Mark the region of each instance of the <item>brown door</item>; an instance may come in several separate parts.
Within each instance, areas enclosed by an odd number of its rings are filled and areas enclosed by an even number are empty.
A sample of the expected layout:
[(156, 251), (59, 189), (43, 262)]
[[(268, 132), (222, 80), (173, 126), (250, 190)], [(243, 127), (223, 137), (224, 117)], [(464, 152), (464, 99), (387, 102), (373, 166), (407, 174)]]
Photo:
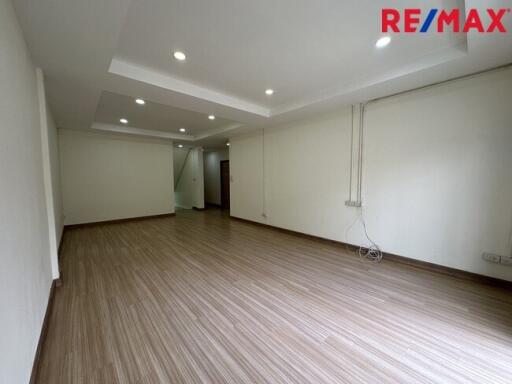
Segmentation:
[(230, 185), (229, 164), (229, 160), (224, 160), (226, 161), (221, 161), (220, 165), (221, 181), (221, 203), (222, 209), (230, 209)]

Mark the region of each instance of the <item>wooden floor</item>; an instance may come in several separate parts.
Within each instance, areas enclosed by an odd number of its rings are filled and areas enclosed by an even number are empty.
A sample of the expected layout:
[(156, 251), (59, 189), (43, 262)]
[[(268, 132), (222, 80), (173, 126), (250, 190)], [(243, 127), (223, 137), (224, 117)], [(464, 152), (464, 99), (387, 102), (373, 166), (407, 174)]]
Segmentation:
[(179, 211), (176, 217), (74, 229), (66, 232), (63, 247), (63, 286), (57, 290), (37, 382), (50, 384), (95, 383), (364, 383), (512, 383), (512, 292), (385, 261), (378, 265), (363, 263), (340, 247), (236, 221), (214, 210), (205, 212)]

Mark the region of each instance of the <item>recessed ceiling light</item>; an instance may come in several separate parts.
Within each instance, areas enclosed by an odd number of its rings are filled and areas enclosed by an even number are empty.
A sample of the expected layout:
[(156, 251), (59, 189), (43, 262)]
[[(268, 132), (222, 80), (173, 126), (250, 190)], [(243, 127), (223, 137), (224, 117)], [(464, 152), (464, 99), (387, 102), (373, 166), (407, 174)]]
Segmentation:
[(136, 103), (140, 105), (145, 105), (146, 101), (145, 103), (145, 100), (139, 98), (135, 100)]
[(228, 146), (230, 146), (230, 143), (228, 142), (225, 144)]
[(182, 132), (186, 132), (186, 129), (184, 128), (180, 128), (179, 131)]
[(388, 36), (384, 36), (377, 40), (376, 44), (375, 44), (377, 48), (382, 48), (386, 46), (390, 43), (391, 39), (392, 38)]
[(181, 144), (178, 145), (179, 148), (183, 148), (183, 145)]
[(176, 60), (183, 61), (186, 59), (186, 54), (180, 51), (175, 51), (173, 54), (173, 55)]
[(266, 95), (270, 96), (274, 94), (274, 90), (272, 89), (267, 89), (265, 92)]
[(208, 119), (213, 120), (215, 120), (216, 117), (214, 115), (210, 115), (209, 114)]
[(128, 120), (125, 118), (121, 118), (119, 121), (123, 124), (128, 124)]

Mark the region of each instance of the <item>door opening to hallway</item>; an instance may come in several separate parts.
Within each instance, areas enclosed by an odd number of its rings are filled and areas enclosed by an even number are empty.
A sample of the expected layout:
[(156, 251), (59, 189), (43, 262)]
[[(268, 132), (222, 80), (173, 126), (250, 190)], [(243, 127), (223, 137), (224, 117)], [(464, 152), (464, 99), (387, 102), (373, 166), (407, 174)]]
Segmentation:
[(225, 160), (220, 162), (220, 166), (221, 188), (221, 209), (230, 209), (230, 181), (229, 164), (229, 160)]

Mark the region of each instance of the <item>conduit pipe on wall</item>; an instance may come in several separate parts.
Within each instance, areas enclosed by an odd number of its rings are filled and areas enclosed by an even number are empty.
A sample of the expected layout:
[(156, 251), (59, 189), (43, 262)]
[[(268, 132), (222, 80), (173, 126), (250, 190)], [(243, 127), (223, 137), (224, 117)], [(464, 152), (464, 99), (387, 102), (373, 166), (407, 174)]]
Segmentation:
[(357, 192), (358, 190), (357, 200), (358, 206), (362, 206), (362, 192), (363, 164), (364, 142), (364, 126), (365, 108), (366, 104), (361, 104), (359, 109), (360, 113), (360, 117), (359, 122), (360, 122), (359, 135), (359, 153), (358, 172), (359, 170), (358, 179), (358, 183)]
[(266, 183), (265, 162), (265, 128), (262, 128), (262, 218), (266, 219), (267, 218), (266, 205)]
[(362, 169), (363, 163), (364, 137), (364, 122), (365, 104), (358, 104), (352, 105), (351, 111), (352, 127), (351, 132), (350, 169), (349, 192), (349, 198), (345, 203), (345, 205), (355, 207), (361, 207), (362, 203), (362, 179), (363, 173)]
[[(361, 103), (352, 106), (352, 121), (351, 144), (351, 160), (349, 200), (344, 203), (348, 206), (358, 208), (358, 216), (352, 225), (346, 230), (345, 238), (349, 230), (359, 221), (362, 226), (364, 236), (366, 237), (367, 245), (360, 245), (358, 254), (361, 260), (379, 263), (382, 259), (382, 251), (375, 241), (371, 239), (368, 233), (367, 228), (362, 209), (362, 190), (364, 143), (364, 120), (366, 104)], [(352, 200), (354, 195), (357, 200)]]

